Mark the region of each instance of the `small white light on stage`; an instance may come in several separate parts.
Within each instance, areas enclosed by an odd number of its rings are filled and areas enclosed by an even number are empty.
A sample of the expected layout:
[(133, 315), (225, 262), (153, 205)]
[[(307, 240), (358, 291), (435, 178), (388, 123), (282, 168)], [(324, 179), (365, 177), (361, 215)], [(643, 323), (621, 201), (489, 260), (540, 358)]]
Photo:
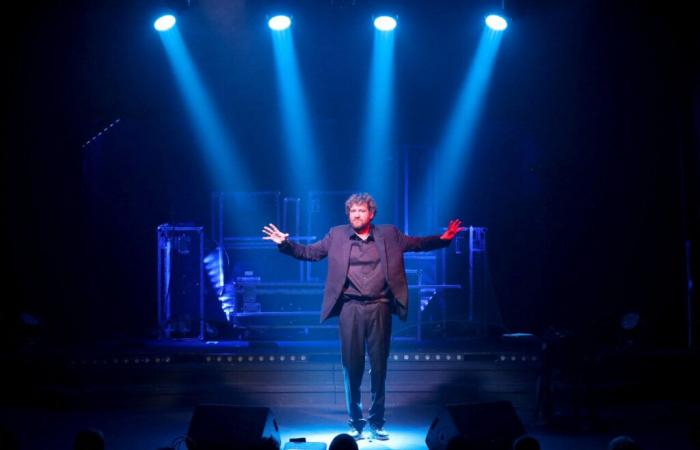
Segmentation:
[(233, 361), (233, 360), (232, 356), (227, 356), (226, 360), (228, 361), (226, 362), (230, 362), (229, 363)]
[(86, 141), (81, 147), (84, 148), (88, 145), (89, 145), (93, 142), (105, 132), (112, 128), (117, 124), (119, 123), (121, 119), (120, 120), (119, 118), (114, 121), (107, 127), (106, 127), (101, 131)]
[(295, 361), (296, 359), (296, 357), (292, 355), (290, 358), (291, 361)]
[(237, 360), (238, 362), (242, 362), (244, 358), (242, 356), (238, 356)]
[(134, 361), (137, 365), (138, 364), (140, 363), (140, 359), (139, 358), (135, 358)]
[(286, 356), (283, 355), (279, 357), (280, 361), (284, 361), (286, 360)]
[(174, 15), (170, 14), (167, 14), (160, 17), (154, 21), (154, 27), (157, 31), (162, 32), (166, 31), (172, 28), (176, 23), (176, 19)]
[(462, 360), (462, 355), (457, 355), (456, 358), (458, 360)]
[(485, 18), (485, 22), (488, 27), (495, 31), (502, 31), (506, 29), (508, 25), (507, 20), (502, 16), (495, 14), (490, 14)]
[(420, 358), (421, 357), (417, 354), (415, 355), (414, 356), (414, 360), (419, 360)]
[(397, 21), (396, 18), (389, 16), (380, 16), (374, 19), (374, 25), (377, 30), (384, 31), (391, 31), (395, 29), (397, 25)]
[(441, 356), (440, 355), (436, 355), (435, 358), (437, 360), (441, 360)]
[(641, 318), (640, 313), (636, 311), (628, 311), (621, 317), (620, 322), (620, 326), (624, 331), (629, 332), (634, 330), (639, 327)]
[(147, 357), (145, 359), (144, 357), (144, 362), (146, 363), (150, 363), (150, 359), (151, 358)]
[(393, 360), (398, 360), (398, 358), (399, 360), (398, 355), (393, 355)]
[(274, 356), (270, 356), (269, 359), (269, 361), (273, 362), (275, 361), (275, 357)]
[(219, 355), (216, 359), (217, 362), (221, 362), (222, 361), (222, 357), (220, 356)]
[(517, 357), (515, 356), (511, 356), (511, 361), (516, 361)]
[(446, 360), (448, 360), (448, 361), (452, 359), (452, 356), (450, 355), (446, 355)]
[(171, 359), (170, 357), (166, 357), (164, 360), (164, 362), (169, 363), (170, 363)]
[(300, 357), (301, 361), (306, 361), (306, 359), (307, 359), (305, 355), (303, 355)]
[(258, 361), (262, 362), (263, 360), (264, 362), (264, 358), (263, 356), (259, 356), (258, 359)]
[(269, 19), (268, 24), (269, 28), (276, 31), (282, 31), (290, 27), (292, 22), (290, 17), (285, 15), (278, 15)]
[(125, 364), (128, 364), (129, 362), (129, 360), (125, 358), (121, 361)]
[(506, 356), (505, 355), (501, 355), (499, 359), (502, 361), (505, 361), (506, 360)]
[(431, 359), (430, 355), (425, 355), (425, 360), (429, 360)]
[(251, 362), (255, 359), (254, 358), (253, 356), (249, 356), (248, 359), (249, 362)]
[(158, 357), (156, 357), (155, 360), (156, 363), (160, 363), (161, 359)]
[(410, 355), (406, 354), (404, 356), (403, 354), (403, 359), (405, 360), (409, 360), (409, 356)]
[(523, 362), (526, 361), (527, 361), (527, 357), (526, 356), (522, 356), (521, 359)]
[(212, 357), (209, 356), (205, 357), (205, 362), (209, 363), (210, 361), (211, 363), (211, 358)]

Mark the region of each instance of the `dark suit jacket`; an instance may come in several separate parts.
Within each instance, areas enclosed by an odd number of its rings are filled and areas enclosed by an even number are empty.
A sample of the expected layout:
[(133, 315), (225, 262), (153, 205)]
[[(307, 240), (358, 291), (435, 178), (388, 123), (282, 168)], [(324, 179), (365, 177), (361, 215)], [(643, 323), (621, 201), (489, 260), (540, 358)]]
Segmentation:
[[(288, 240), (278, 246), (280, 251), (301, 260), (318, 261), (328, 256), (328, 271), (321, 312), (321, 322), (331, 317), (339, 314), (342, 304), (338, 301), (341, 296), (348, 272), (351, 243), (350, 237), (355, 232), (348, 224), (331, 228), (327, 235), (321, 240), (308, 245), (299, 244)], [(389, 287), (394, 296), (392, 303), (392, 312), (402, 320), (406, 320), (408, 309), (408, 287), (405, 273), (403, 253), (410, 251), (428, 251), (448, 246), (451, 240), (442, 240), (439, 236), (413, 237), (405, 235), (394, 225), (372, 225), (374, 238), (379, 251), (381, 261)]]

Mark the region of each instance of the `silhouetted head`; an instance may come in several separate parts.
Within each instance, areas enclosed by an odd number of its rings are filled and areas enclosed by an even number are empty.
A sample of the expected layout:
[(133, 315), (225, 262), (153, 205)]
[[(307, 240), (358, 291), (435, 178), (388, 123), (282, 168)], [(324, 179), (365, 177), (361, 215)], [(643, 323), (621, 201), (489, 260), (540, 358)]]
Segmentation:
[(105, 444), (103, 433), (101, 431), (93, 429), (85, 429), (79, 431), (76, 435), (74, 441), (74, 450), (104, 450)]
[(474, 442), (467, 437), (467, 436), (463, 434), (459, 434), (450, 438), (447, 443), (446, 450), (470, 450), (474, 449)]
[(329, 446), (329, 450), (358, 450), (358, 445), (354, 438), (348, 434), (343, 433), (334, 437)]
[(0, 424), (0, 444), (3, 446), (1, 447), (10, 450), (19, 450), (19, 442), (15, 433), (6, 428), (5, 426)]
[(614, 438), (609, 442), (608, 446), (608, 450), (640, 450), (641, 448), (631, 437), (622, 435)]
[(535, 438), (528, 435), (524, 435), (516, 439), (513, 443), (512, 450), (540, 450), (540, 446), (539, 441)]

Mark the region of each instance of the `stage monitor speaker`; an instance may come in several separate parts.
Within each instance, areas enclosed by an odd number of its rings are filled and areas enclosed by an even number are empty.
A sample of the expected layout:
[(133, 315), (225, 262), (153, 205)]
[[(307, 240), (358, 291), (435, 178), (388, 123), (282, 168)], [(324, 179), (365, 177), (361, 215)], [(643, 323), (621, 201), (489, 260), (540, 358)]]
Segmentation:
[(525, 430), (511, 403), (506, 401), (484, 403), (447, 405), (433, 421), (426, 435), (426, 443), (429, 450), (446, 450), (449, 440), (456, 438), (470, 449), (485, 450), (510, 450), (513, 441), (518, 437), (524, 434)]
[(233, 450), (263, 448), (258, 445), (265, 439), (275, 440), (278, 449), (280, 445), (279, 427), (269, 408), (211, 404), (204, 404), (196, 406), (190, 423), (188, 433), (187, 447), (191, 450)]

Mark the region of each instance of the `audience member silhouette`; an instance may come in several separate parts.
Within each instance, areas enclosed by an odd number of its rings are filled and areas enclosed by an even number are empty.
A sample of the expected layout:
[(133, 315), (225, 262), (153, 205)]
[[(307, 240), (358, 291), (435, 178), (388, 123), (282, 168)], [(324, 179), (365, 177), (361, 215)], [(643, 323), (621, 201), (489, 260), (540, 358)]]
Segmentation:
[(20, 448), (18, 439), (16, 435), (4, 426), (0, 424), (0, 443), (3, 449), (13, 450), (17, 450)]
[(240, 446), (241, 450), (280, 450), (280, 443), (276, 440), (271, 437), (266, 437), (260, 439), (256, 444), (251, 447), (245, 446)]
[(688, 437), (692, 448), (695, 449), (700, 450), (700, 420), (695, 423), (691, 423), (691, 428)]
[(458, 434), (450, 438), (447, 443), (446, 450), (477, 450), (475, 446), (473, 441), (469, 439), (466, 435), (462, 434)]
[(74, 441), (74, 450), (104, 450), (105, 444), (103, 433), (101, 431), (94, 429), (85, 429), (79, 431), (76, 435)]
[(608, 450), (641, 450), (641, 447), (631, 437), (622, 435), (614, 438), (609, 442), (608, 446)]
[(516, 439), (513, 443), (512, 450), (540, 450), (540, 446), (539, 441), (535, 438), (531, 436), (527, 435), (523, 435)]
[(329, 450), (358, 450), (358, 445), (356, 441), (353, 437), (346, 433), (342, 433), (334, 437), (329, 446)]
[[(449, 439), (447, 443), (446, 450), (488, 450), (494, 447), (494, 443), (488, 440), (483, 439), (477, 440), (471, 438), (464, 434), (458, 434)], [(512, 450), (540, 450), (540, 445), (538, 440), (531, 436), (525, 435), (516, 439), (512, 444)]]

